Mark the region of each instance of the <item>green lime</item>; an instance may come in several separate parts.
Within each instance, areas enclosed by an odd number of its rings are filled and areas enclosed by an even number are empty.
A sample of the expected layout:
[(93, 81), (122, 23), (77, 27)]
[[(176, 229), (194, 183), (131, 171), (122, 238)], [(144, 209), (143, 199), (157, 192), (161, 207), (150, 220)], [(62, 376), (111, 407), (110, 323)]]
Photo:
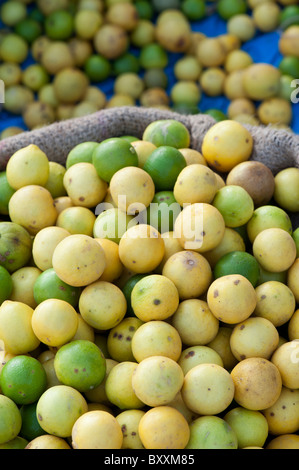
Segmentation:
[(138, 15), (139, 19), (143, 19), (150, 20), (153, 18), (154, 13), (154, 9), (150, 1), (142, 0), (136, 0), (135, 5)]
[(0, 266), (0, 306), (5, 300), (9, 299), (12, 292), (13, 286), (13, 281), (12, 281), (10, 273), (2, 266)]
[(106, 373), (106, 360), (100, 348), (94, 343), (88, 340), (75, 340), (63, 345), (57, 352), (54, 359), (54, 367), (58, 380), (64, 384), (72, 387), (81, 392), (85, 392), (96, 387), (104, 380)]
[(180, 0), (152, 0), (152, 3), (154, 8), (156, 12), (161, 12), (168, 9), (179, 9), (180, 7)]
[(138, 156), (136, 150), (131, 144), (131, 143), (119, 137), (104, 139), (95, 149), (92, 156), (92, 161), (100, 178), (109, 183), (114, 173), (115, 173), (122, 168), (129, 166), (138, 166)]
[(120, 138), (125, 140), (130, 143), (135, 142), (133, 141), (138, 141), (139, 139), (137, 137), (129, 135), (123, 135), (125, 136), (121, 136)]
[(0, 376), (0, 384), (3, 394), (11, 399), (18, 405), (30, 404), (38, 400), (47, 387), (47, 376), (45, 370), (40, 362), (33, 357), (22, 355), (18, 355), (10, 359), (3, 367)]
[(155, 68), (165, 68), (168, 64), (168, 57), (167, 53), (159, 43), (151, 43), (142, 47), (140, 51), (139, 60), (140, 66), (144, 68), (145, 70)]
[(299, 6), (297, 5), (288, 5), (282, 9), (279, 20), (280, 27), (284, 30), (293, 25), (298, 25), (299, 23)]
[(69, 11), (63, 10), (58, 10), (51, 13), (46, 17), (44, 25), (45, 27), (45, 32), (47, 36), (51, 39), (56, 40), (62, 40), (69, 39), (73, 33), (74, 27), (74, 22), (73, 17)]
[(146, 88), (153, 88), (157, 87), (159, 88), (166, 89), (168, 84), (168, 77), (166, 73), (163, 69), (159, 68), (153, 68), (145, 71), (143, 78), (144, 82)]
[(84, 68), (85, 72), (92, 82), (96, 83), (97, 82), (101, 82), (105, 80), (109, 77), (111, 70), (111, 65), (109, 61), (103, 56), (99, 54), (94, 54), (89, 56), (84, 64)]
[(238, 274), (242, 275), (248, 279), (252, 284), (255, 287), (258, 281), (260, 275), (259, 264), (257, 260), (250, 253), (239, 251), (234, 251), (224, 255), (220, 259), (216, 264), (214, 268), (214, 275), (215, 279), (224, 276), (232, 274)]
[(177, 103), (172, 106), (172, 110), (180, 114), (187, 115), (194, 115), (199, 113), (200, 111), (198, 106), (194, 104), (181, 103)]
[(263, 230), (274, 227), (279, 228), (286, 230), (290, 235), (293, 232), (292, 223), (290, 218), (286, 211), (277, 206), (271, 205), (265, 205), (255, 209), (251, 218), (247, 223), (247, 231), (250, 242), (252, 243), (257, 235)]
[(63, 181), (64, 175), (67, 169), (63, 165), (54, 161), (49, 161), (49, 176), (47, 182), (44, 187), (51, 193), (53, 199), (67, 195)]
[(277, 281), (282, 283), (285, 284), (287, 283), (287, 271), (280, 272), (276, 273), (274, 272), (270, 272), (266, 270), (260, 265), (259, 267), (260, 271), (259, 279), (258, 280), (257, 285), (263, 284), (264, 282), (273, 281)]
[(23, 70), (22, 81), (25, 86), (30, 89), (34, 92), (38, 92), (42, 87), (50, 82), (50, 76), (47, 71), (42, 65), (38, 64), (30, 64)]
[(113, 73), (117, 76), (123, 73), (138, 73), (140, 69), (140, 66), (138, 58), (130, 52), (126, 52), (126, 53), (114, 60), (112, 67)]
[(182, 5), (181, 3), (181, 8), (183, 12), (190, 21), (197, 21), (202, 19), (206, 17), (207, 12), (206, 9), (206, 5), (204, 0), (183, 0)]
[(0, 444), (4, 444), (16, 438), (20, 431), (22, 423), (22, 418), (18, 406), (8, 397), (3, 394), (0, 394)]
[(156, 149), (150, 154), (145, 163), (143, 169), (148, 173), (149, 173), (153, 180), (155, 185), (156, 191), (172, 191), (175, 183), (179, 174), (186, 165), (186, 161), (181, 152), (177, 148), (168, 146), (161, 146)]
[(248, 236), (247, 229), (247, 224), (245, 224), (240, 226), (232, 228), (242, 237), (245, 244), (246, 250), (246, 251), (250, 251), (251, 249), (251, 244)]
[(63, 300), (67, 302), (75, 308), (78, 304), (79, 298), (82, 290), (78, 287), (71, 286), (67, 284), (59, 278), (53, 268), (49, 268), (41, 273), (36, 280), (33, 287), (33, 292), (34, 298), (37, 304), (39, 304), (45, 300), (52, 298)]
[(181, 207), (177, 202), (172, 191), (161, 191), (156, 193), (150, 205), (147, 210), (147, 223), (157, 229), (161, 233), (173, 231), (174, 221), (181, 211)]
[(123, 293), (125, 296), (127, 303), (127, 309), (126, 316), (129, 317), (135, 316), (135, 314), (132, 308), (131, 299), (131, 293), (136, 283), (148, 274), (135, 274), (128, 279), (122, 289)]
[(9, 33), (4, 36), (0, 43), (0, 52), (1, 58), (3, 62), (21, 63), (24, 62), (27, 57), (29, 51), (29, 47), (26, 41), (20, 36), (14, 33)]
[(235, 185), (227, 185), (218, 190), (213, 200), (212, 205), (220, 212), (224, 219), (226, 226), (232, 228), (244, 225), (249, 221), (253, 214), (254, 210), (254, 203), (250, 195), (243, 187)]
[(16, 25), (14, 29), (16, 34), (17, 34), (27, 41), (31, 45), (36, 39), (42, 35), (42, 27), (40, 23), (40, 22), (33, 18), (28, 17), (22, 20), (18, 23)]
[(0, 450), (3, 449), (25, 449), (26, 445), (27, 447), (28, 442), (27, 440), (19, 436), (18, 436), (13, 439), (5, 443), (1, 444), (0, 445)]
[(293, 56), (284, 56), (280, 62), (278, 67), (282, 74), (287, 75), (288, 75), (294, 78), (298, 78), (299, 76), (299, 57)]
[(166, 119), (164, 120), (157, 120), (150, 123), (145, 129), (142, 138), (143, 140), (151, 142), (157, 147), (162, 146), (169, 146), (177, 148), (188, 148), (190, 144), (190, 135), (189, 131), (186, 126), (182, 123), (176, 120), (172, 119)]
[(293, 231), (293, 232), (292, 236), (295, 242), (297, 251), (297, 257), (299, 257), (299, 227), (297, 228)]
[(217, 4), (217, 11), (221, 18), (227, 21), (228, 20), (234, 16), (238, 14), (245, 14), (247, 11), (247, 4), (246, 0), (219, 0)]
[(214, 118), (217, 122), (225, 120), (227, 120), (227, 116), (223, 111), (216, 109), (212, 108), (207, 110), (203, 113), (209, 115)]
[(73, 165), (80, 162), (85, 162), (92, 163), (92, 156), (94, 149), (98, 146), (98, 142), (88, 141), (87, 142), (83, 142), (78, 144), (68, 153), (66, 161), (66, 169), (67, 169)]
[(3, 24), (7, 26), (12, 27), (16, 24), (21, 20), (25, 18), (27, 13), (26, 7), (27, 6), (22, 3), (14, 0), (9, 0), (11, 1), (1, 2), (3, 4), (0, 10), (0, 18)]
[(8, 204), (11, 197), (14, 193), (15, 191), (9, 184), (7, 180), (6, 171), (2, 171), (1, 173), (0, 171), (0, 214), (5, 215), (9, 215)]
[(40, 22), (38, 23), (43, 23), (45, 19), (45, 17), (44, 15), (38, 7), (34, 7), (34, 5), (32, 9), (29, 13), (28, 17), (34, 19), (34, 20)]
[(280, 78), (280, 84), (279, 91), (277, 96), (289, 101), (290, 101), (292, 93), (293, 93), (294, 89), (292, 85), (294, 80), (294, 77), (289, 75), (282, 74)]
[(37, 402), (29, 404), (20, 406), (20, 411), (22, 419), (22, 426), (20, 432), (20, 436), (30, 441), (41, 435), (47, 434), (41, 427), (37, 419), (36, 412)]

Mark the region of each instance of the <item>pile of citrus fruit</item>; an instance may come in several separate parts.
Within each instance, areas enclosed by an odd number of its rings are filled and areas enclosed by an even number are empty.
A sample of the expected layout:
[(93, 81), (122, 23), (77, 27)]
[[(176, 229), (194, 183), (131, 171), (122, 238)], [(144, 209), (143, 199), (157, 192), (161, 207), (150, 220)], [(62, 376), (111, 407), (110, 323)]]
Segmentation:
[[(0, 78), (5, 84), (5, 101), (3, 108), (11, 119), (11, 124), (2, 129), (1, 138), (5, 138), (28, 129), (35, 129), (57, 121), (88, 115), (105, 108), (128, 106), (161, 107), (182, 113), (197, 114), (201, 110), (202, 97), (214, 100), (225, 98), (225, 109), (216, 109), (219, 104), (203, 110), (218, 119), (231, 119), (254, 125), (273, 125), (291, 130), (293, 115), (290, 96), (294, 93), (294, 81), (299, 74), (298, 25), (299, 6), (297, 0), (264, 1), (250, 0), (221, 0), (217, 1), (187, 0), (148, 1), (144, 0), (48, 0), (29, 1), (10, 0), (1, 3), (0, 18), (3, 25), (0, 36)], [(268, 33), (281, 31), (275, 47), (283, 59), (275, 64), (255, 62), (246, 47), (248, 42)], [(203, 34), (200, 23), (211, 15), (226, 23), (226, 33)], [(21, 117), (21, 121), (13, 121), (16, 116)]]
[(32, 144), (15, 152), (0, 176), (0, 344), (1, 348), (0, 397), (0, 449), (180, 449), (299, 448), (299, 373), (298, 364), (299, 314), (298, 265), (299, 233), (289, 215), (298, 211), (299, 168), (287, 168), (274, 175), (264, 164), (251, 160), (253, 137), (242, 124), (233, 120), (219, 121), (206, 132), (201, 150), (191, 149), (189, 130), (180, 122), (169, 119), (151, 122), (145, 129), (141, 140), (133, 136), (112, 137), (100, 142), (82, 142), (71, 150), (64, 165), (50, 161), (40, 148)]

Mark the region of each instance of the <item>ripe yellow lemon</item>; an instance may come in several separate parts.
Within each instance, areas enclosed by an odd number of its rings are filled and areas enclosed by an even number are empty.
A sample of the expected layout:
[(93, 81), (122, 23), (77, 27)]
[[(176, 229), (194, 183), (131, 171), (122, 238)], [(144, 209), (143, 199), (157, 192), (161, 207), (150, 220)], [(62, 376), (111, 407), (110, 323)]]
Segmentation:
[(225, 120), (216, 123), (205, 134), (202, 145), (202, 153), (208, 164), (218, 171), (223, 172), (228, 172), (236, 165), (249, 159), (251, 155), (253, 147), (253, 139), (251, 134), (243, 125), (236, 121), (232, 120)]

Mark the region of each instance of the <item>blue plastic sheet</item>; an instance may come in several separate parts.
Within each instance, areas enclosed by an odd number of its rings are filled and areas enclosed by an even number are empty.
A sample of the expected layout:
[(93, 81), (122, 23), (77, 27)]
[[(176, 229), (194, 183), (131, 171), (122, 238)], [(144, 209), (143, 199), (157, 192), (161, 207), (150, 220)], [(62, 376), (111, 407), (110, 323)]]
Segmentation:
[[(248, 53), (249, 53), (255, 63), (259, 62), (273, 64), (271, 65), (278, 66), (283, 57), (279, 52), (278, 43), (281, 32), (276, 31), (265, 34), (258, 32), (253, 39), (242, 44), (241, 48)], [(204, 33), (207, 37), (214, 37), (227, 32), (227, 27), (226, 22), (221, 19), (217, 13), (215, 13), (200, 21), (191, 23), (192, 30)], [(200, 112), (203, 112), (211, 108), (216, 108), (226, 113), (230, 101), (224, 96), (212, 97), (206, 96), (203, 92), (199, 105)], [(10, 126), (17, 126), (27, 129), (21, 116), (15, 116), (2, 110), (0, 113), (0, 132), (4, 129)], [(165, 69), (168, 76), (168, 93), (176, 80), (174, 75), (173, 68), (175, 63), (183, 54), (174, 54), (170, 53), (168, 65)], [(293, 117), (291, 127), (295, 133), (299, 134), (299, 103), (292, 103)], [(109, 79), (96, 85), (106, 94), (108, 100), (113, 94), (113, 80)], [(24, 68), (33, 62), (30, 54), (26, 61), (22, 66)], [(138, 55), (138, 50), (131, 50), (132, 53)]]

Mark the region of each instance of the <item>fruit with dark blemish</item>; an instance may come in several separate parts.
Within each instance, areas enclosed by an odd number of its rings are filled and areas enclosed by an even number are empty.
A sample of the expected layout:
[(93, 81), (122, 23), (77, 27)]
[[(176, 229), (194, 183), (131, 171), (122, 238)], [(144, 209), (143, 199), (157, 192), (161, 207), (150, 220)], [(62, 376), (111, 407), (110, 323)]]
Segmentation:
[(107, 346), (108, 352), (111, 358), (119, 362), (126, 361), (135, 361), (134, 356), (132, 352), (132, 341), (134, 336), (136, 332), (143, 323), (142, 321), (134, 316), (135, 317), (126, 317), (115, 327), (110, 330), (107, 337)]
[(27, 230), (19, 224), (12, 222), (1, 222), (0, 227), (0, 264), (11, 273), (24, 266), (27, 264), (31, 256), (32, 240)]
[(59, 299), (64, 300), (73, 306), (73, 307), (77, 307), (81, 291), (80, 287), (71, 286), (60, 279), (53, 268), (49, 268), (41, 273), (40, 275), (36, 280), (33, 289), (34, 297), (37, 305), (48, 298), (55, 298)]
[(102, 352), (98, 346), (89, 340), (73, 340), (68, 343), (63, 345), (57, 352), (54, 359), (54, 368), (58, 379), (61, 383), (72, 387), (81, 392), (85, 392), (98, 386), (104, 380), (106, 373), (106, 362)]

